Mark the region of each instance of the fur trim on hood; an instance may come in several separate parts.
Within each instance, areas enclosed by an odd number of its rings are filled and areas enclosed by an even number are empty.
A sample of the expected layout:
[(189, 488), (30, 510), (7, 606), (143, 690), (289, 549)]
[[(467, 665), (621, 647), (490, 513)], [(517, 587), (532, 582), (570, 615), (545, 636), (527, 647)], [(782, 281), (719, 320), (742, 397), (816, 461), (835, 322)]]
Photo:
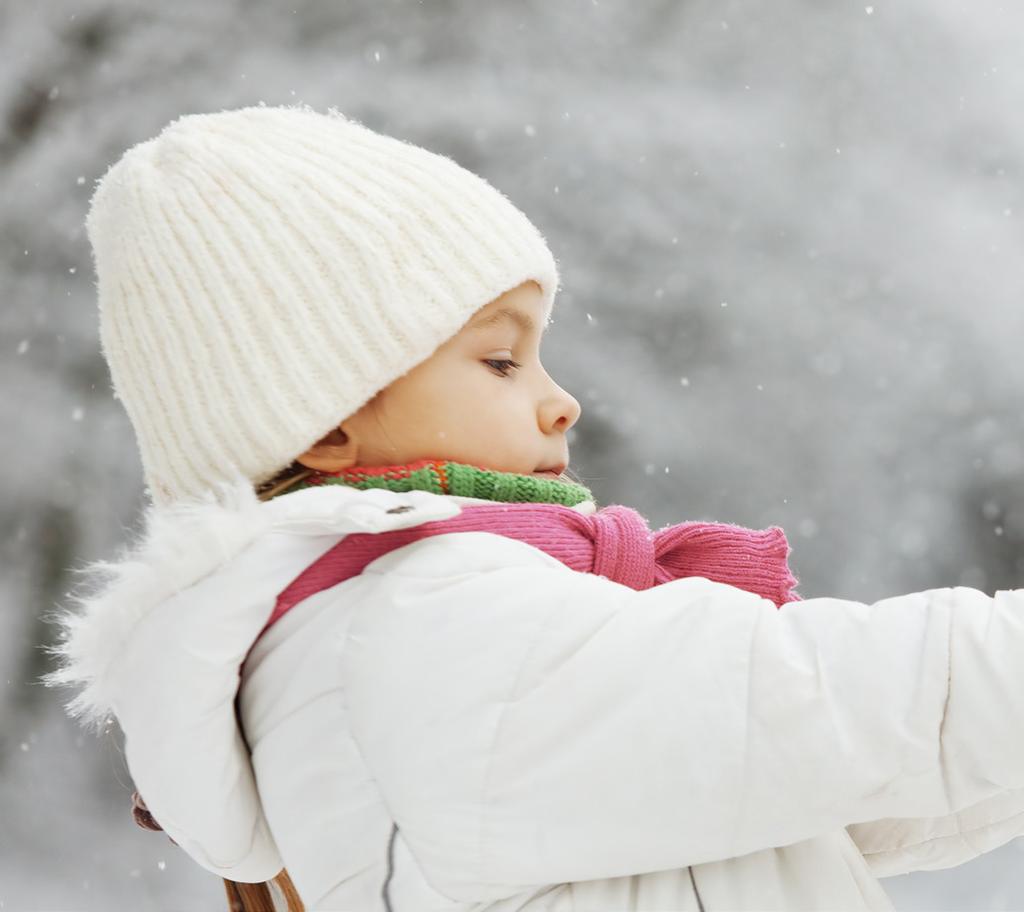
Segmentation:
[[(420, 491), (399, 492), (334, 485), (299, 490), (262, 503), (246, 478), (220, 482), (200, 496), (146, 509), (141, 534), (124, 546), (114, 560), (101, 559), (70, 571), (85, 578), (68, 593), (71, 605), (43, 615), (43, 620), (59, 627), (56, 644), (42, 648), (57, 659), (58, 668), (39, 677), (45, 687), (70, 686), (79, 690), (63, 708), (86, 729), (99, 733), (110, 720), (112, 697), (106, 685), (106, 673), (111, 660), (120, 653), (137, 621), (159, 604), (217, 570), (270, 530), (317, 535), (385, 531), (457, 515), (460, 503), (475, 500)], [(400, 512), (388, 513), (396, 504), (407, 508)]]

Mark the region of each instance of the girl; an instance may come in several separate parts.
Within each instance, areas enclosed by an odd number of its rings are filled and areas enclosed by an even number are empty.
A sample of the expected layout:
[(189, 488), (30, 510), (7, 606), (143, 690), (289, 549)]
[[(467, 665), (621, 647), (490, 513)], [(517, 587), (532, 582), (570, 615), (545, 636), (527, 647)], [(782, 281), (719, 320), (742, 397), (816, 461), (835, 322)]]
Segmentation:
[(588, 490), (567, 475), (567, 439), (581, 408), (542, 368), (539, 349), (559, 282), (555, 262), (539, 232), (501, 192), (448, 158), (374, 132), (338, 113), (262, 106), (180, 118), (124, 155), (100, 181), (86, 222), (96, 261), (104, 354), (137, 436), (149, 495), (144, 539), (118, 561), (93, 564), (107, 580), (60, 614), (59, 667), (43, 680), (79, 689), (67, 711), (93, 729), (116, 716), (136, 787), (138, 819), (163, 829), (197, 864), (227, 879), (232, 908), (274, 901), (242, 885), (294, 886), (288, 907), (319, 911), (892, 909), (877, 877), (960, 864), (1024, 832), (1024, 592), (939, 588), (873, 603), (796, 596), (783, 532), (692, 521), (652, 532), (638, 513), (618, 504), (598, 509)]

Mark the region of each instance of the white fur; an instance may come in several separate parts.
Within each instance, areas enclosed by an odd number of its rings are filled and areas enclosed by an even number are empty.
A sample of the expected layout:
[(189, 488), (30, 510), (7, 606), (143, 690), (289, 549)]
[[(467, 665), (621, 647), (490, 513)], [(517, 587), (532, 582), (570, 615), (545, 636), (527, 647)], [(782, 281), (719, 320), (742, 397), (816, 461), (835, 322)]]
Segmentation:
[(115, 561), (101, 559), (71, 571), (85, 576), (85, 583), (68, 594), (73, 605), (43, 619), (60, 627), (58, 643), (44, 649), (58, 659), (59, 668), (40, 677), (45, 686), (71, 685), (82, 689), (65, 706), (67, 713), (88, 728), (98, 730), (110, 714), (110, 699), (104, 688), (104, 672), (112, 658), (117, 655), (134, 623), (155, 605), (202, 578), (234, 556), (269, 527), (273, 516), (259, 500), (248, 481), (223, 482), (200, 498), (182, 500), (165, 507), (150, 506), (145, 513), (142, 539), (124, 546)]

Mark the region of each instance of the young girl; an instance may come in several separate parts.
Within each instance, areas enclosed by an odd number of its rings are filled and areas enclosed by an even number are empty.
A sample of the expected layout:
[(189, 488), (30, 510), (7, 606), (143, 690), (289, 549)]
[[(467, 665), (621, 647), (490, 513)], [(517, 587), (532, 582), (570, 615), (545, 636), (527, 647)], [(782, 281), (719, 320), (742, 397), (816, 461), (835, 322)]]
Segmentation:
[(124, 155), (98, 186), (87, 222), (97, 268), (103, 352), (138, 439), (150, 500), (143, 539), (117, 561), (91, 565), (108, 579), (55, 618), (64, 636), (51, 650), (62, 661), (44, 680), (79, 689), (67, 711), (94, 730), (116, 717), (137, 791), (137, 819), (165, 831), (198, 865), (227, 879), (233, 909), (250, 902), (242, 885), (295, 882), (288, 906), (310, 910), (530, 910), (892, 909), (877, 877), (959, 864), (1024, 833), (1024, 592), (941, 588), (868, 603), (796, 596), (783, 531), (689, 521), (652, 532), (639, 514), (621, 504), (598, 508), (588, 490), (569, 476), (567, 437), (581, 407), (544, 371), (539, 352), (559, 281), (555, 261), (535, 226), (495, 188), (448, 158), (374, 132), (338, 113), (262, 106), (180, 118)]

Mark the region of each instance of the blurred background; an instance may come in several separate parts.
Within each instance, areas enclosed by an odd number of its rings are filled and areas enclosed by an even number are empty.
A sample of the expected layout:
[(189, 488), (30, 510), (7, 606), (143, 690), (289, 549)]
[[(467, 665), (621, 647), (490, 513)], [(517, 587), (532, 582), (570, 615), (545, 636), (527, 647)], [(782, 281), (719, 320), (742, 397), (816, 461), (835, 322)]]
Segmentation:
[[(55, 633), (39, 616), (64, 599), (74, 567), (114, 553), (138, 525), (143, 504), (141, 468), (130, 424), (113, 395), (99, 346), (94, 279), (83, 223), (95, 182), (122, 152), (182, 114), (258, 103), (333, 106), (371, 127), (448, 155), (504, 191), (540, 228), (559, 262), (563, 283), (543, 352), (549, 372), (581, 401), (584, 415), (571, 433), (572, 468), (603, 502), (632, 504), (657, 526), (696, 518), (786, 528), (802, 595), (868, 600), (935, 587), (1024, 588), (1024, 119), (1024, 6), (987, 0), (816, 3), (809, 0), (514, 0), (400, 0), (144, 3), (125, 0), (0, 0), (0, 420), (3, 426), (0, 646), (0, 910), (224, 909), (222, 882), (190, 861), (162, 834), (140, 830), (130, 817), (130, 783), (115, 727), (100, 738), (78, 732), (60, 708), (65, 695), (35, 683), (51, 663), (41, 648)], [(963, 866), (882, 881), (899, 910), (1024, 909), (1024, 839)]]

